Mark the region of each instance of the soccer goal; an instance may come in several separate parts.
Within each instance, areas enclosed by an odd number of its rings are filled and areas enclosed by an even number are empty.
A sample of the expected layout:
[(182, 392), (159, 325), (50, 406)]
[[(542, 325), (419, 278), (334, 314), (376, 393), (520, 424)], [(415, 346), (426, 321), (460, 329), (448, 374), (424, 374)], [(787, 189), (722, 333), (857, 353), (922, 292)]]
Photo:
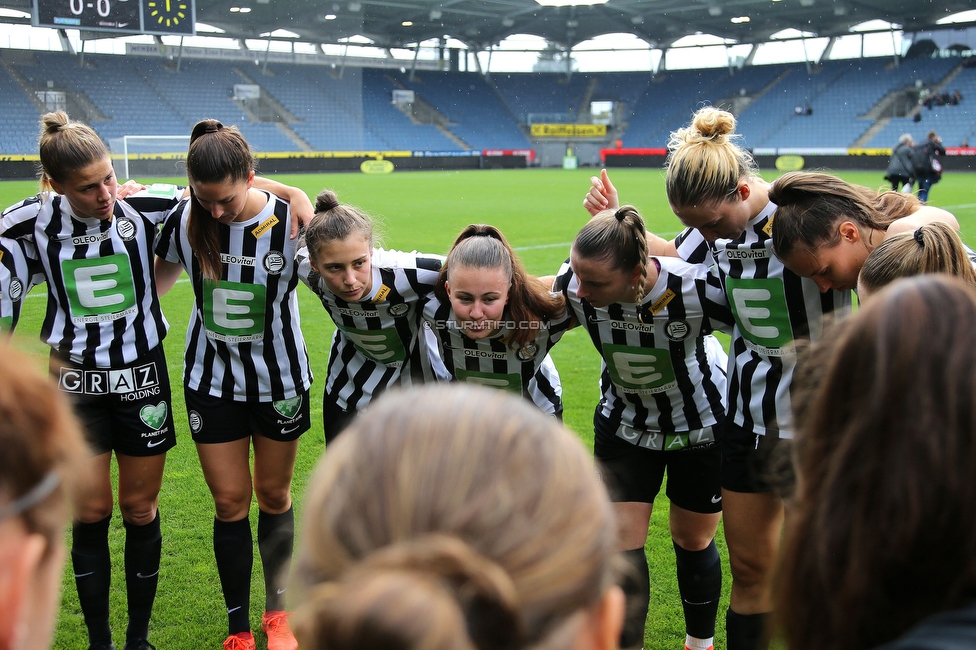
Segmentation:
[[(118, 138), (111, 138), (108, 143), (117, 169), (116, 175), (123, 180), (131, 178), (132, 172), (142, 175), (158, 175), (151, 172), (153, 165), (139, 165), (137, 170), (134, 164), (130, 169), (130, 162), (152, 160), (157, 161), (162, 160), (173, 161), (185, 159), (189, 144), (190, 135), (125, 135)], [(175, 166), (170, 175), (175, 173)], [(156, 170), (161, 167), (156, 165)]]

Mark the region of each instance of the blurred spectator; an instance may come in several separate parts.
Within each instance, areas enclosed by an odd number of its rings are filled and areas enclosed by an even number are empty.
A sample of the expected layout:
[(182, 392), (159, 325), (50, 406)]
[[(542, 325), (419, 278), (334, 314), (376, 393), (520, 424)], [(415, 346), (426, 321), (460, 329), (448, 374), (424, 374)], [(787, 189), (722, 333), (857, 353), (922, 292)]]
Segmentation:
[(914, 181), (914, 143), (910, 134), (906, 133), (900, 136), (898, 143), (893, 150), (886, 173), (885, 179), (891, 183), (893, 190), (901, 190), (905, 185), (912, 186)]
[(945, 155), (946, 151), (942, 144), (942, 140), (935, 131), (928, 131), (926, 140), (916, 145), (914, 151), (914, 175), (919, 184), (918, 197), (924, 204), (927, 200), (930, 188), (941, 179), (942, 171), (942, 166), (938, 159), (938, 155)]

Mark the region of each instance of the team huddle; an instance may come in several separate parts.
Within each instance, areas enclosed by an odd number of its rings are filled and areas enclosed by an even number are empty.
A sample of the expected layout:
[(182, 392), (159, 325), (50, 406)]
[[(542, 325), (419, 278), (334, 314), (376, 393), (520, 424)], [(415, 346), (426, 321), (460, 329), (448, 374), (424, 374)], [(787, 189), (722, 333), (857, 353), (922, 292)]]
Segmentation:
[[(582, 204), (593, 218), (576, 235), (564, 265), (543, 279), (529, 274), (502, 232), (490, 225), (469, 225), (445, 255), (378, 249), (370, 217), (325, 189), (312, 205), (303, 191), (255, 176), (252, 152), (238, 130), (207, 119), (194, 126), (187, 155), (187, 187), (153, 186), (120, 198), (109, 152), (93, 130), (57, 112), (43, 116), (40, 143), (43, 191), (5, 210), (0, 218), (0, 333), (14, 330), (29, 287), (46, 282), (48, 301), (40, 337), (50, 346), (50, 372), (83, 424), (97, 484), (78, 509), (71, 536), (71, 560), (91, 650), (114, 648), (109, 623), (109, 525), (115, 503), (109, 465), (114, 451), (118, 465), (118, 499), (126, 533), (124, 558), (128, 609), (125, 650), (147, 650), (162, 547), (158, 504), (166, 453), (177, 443), (163, 342), (168, 326), (158, 301), (185, 271), (193, 287), (193, 305), (186, 335), (183, 384), (189, 427), (214, 504), (213, 548), (229, 621), (224, 650), (254, 650), (249, 619), (253, 537), (248, 515), (253, 494), (259, 506), (257, 537), (266, 593), (262, 626), (269, 650), (297, 649), (285, 600), (295, 529), (291, 490), (299, 439), (310, 427), (311, 370), (298, 311), (299, 281), (315, 294), (334, 323), (323, 401), (324, 438), (330, 448), (360, 411), (391, 388), (452, 381), (480, 384), (520, 395), (551, 419), (562, 419), (563, 403), (558, 371), (549, 353), (569, 329), (582, 326), (602, 359), (599, 402), (594, 410), (594, 455), (617, 517), (616, 547), (631, 568), (621, 578), (627, 606), (619, 647), (642, 648), (650, 591), (645, 547), (654, 499), (665, 484), (688, 650), (712, 649), (723, 577), (714, 535), (722, 519), (732, 572), (732, 597), (724, 619), (729, 650), (764, 648), (773, 577), (792, 474), (773, 471), (793, 435), (793, 388), (799, 341), (821, 339), (828, 319), (851, 311), (853, 289), (861, 301), (898, 277), (942, 270), (976, 284), (972, 253), (960, 243), (956, 218), (905, 193), (873, 191), (822, 173), (791, 172), (767, 184), (749, 153), (735, 143), (735, 118), (708, 106), (670, 138), (666, 182), (669, 206), (686, 229), (670, 242), (649, 233), (637, 208), (623, 204), (606, 171), (594, 178)], [(728, 353), (712, 334), (716, 330), (732, 336)]]

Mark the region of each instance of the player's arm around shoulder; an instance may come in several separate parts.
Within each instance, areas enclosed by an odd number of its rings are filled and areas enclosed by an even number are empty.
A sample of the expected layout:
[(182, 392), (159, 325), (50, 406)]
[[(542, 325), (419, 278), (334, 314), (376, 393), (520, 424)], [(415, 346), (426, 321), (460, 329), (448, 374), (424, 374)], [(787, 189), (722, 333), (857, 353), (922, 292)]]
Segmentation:
[(944, 222), (958, 232), (960, 228), (959, 222), (953, 214), (943, 209), (932, 206), (924, 205), (908, 216), (896, 220), (890, 224), (885, 235), (886, 239), (898, 234), (906, 232), (912, 232), (921, 226), (936, 222)]

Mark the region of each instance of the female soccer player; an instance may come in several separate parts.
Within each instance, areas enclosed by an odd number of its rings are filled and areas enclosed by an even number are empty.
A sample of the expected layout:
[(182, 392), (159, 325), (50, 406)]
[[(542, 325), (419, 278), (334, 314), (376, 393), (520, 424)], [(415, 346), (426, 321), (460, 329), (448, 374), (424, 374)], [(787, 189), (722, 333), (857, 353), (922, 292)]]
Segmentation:
[(796, 437), (798, 489), (784, 540), (777, 585), (777, 617), (789, 649), (806, 650), (965, 648), (976, 647), (976, 553), (976, 485), (971, 477), (976, 458), (976, 295), (971, 285), (938, 273), (897, 280), (880, 291), (816, 345), (799, 368), (813, 383), (801, 382)]
[(578, 439), (524, 400), (501, 391), (453, 383), (389, 392), (352, 424), (318, 465), (308, 491), (295, 577), (303, 593), (295, 624), (303, 648), (385, 648), (441, 650), (516, 648), (558, 650), (612, 650), (618, 641), (624, 599), (615, 583), (615, 522), (607, 495), (596, 474), (592, 459)]
[(673, 258), (647, 256), (645, 223), (635, 208), (628, 206), (598, 213), (575, 237), (569, 262), (558, 274), (554, 288), (563, 293), (577, 321), (585, 327), (602, 358), (601, 399), (594, 415), (594, 453), (602, 468), (618, 514), (621, 548), (634, 570), (624, 586), (630, 601), (621, 646), (639, 648), (643, 642), (649, 596), (648, 567), (644, 549), (653, 503), (667, 470), (667, 495), (671, 502), (670, 525), (676, 555), (678, 582), (685, 614), (688, 647), (697, 650), (711, 647), (721, 586), (721, 564), (713, 538), (721, 512), (720, 457), (716, 442), (725, 418), (725, 357), (715, 358), (708, 350), (705, 336), (717, 328), (730, 330), (732, 321), (718, 278), (701, 265), (692, 265)]
[(33, 285), (43, 280), (38, 262), (34, 257), (36, 253), (28, 255), (28, 248), (33, 249), (32, 245), (22, 240), (15, 240), (0, 236), (0, 336), (9, 336), (17, 326), (24, 298)]
[(336, 325), (329, 358), (328, 376), (324, 394), (323, 416), (326, 442), (330, 444), (362, 407), (388, 387), (435, 380), (421, 321), (421, 300), (433, 290), (442, 261), (441, 257), (374, 249), (373, 224), (368, 215), (352, 206), (340, 204), (334, 192), (324, 189), (315, 200), (315, 216), (305, 232), (305, 247), (299, 251), (300, 277), (318, 297)]
[(812, 172), (791, 172), (777, 179), (771, 186), (770, 197), (778, 206), (772, 235), (774, 252), (792, 272), (813, 279), (823, 292), (833, 289), (844, 291), (855, 289), (858, 274), (865, 259), (887, 236), (903, 232), (912, 232), (924, 224), (942, 220), (958, 231), (958, 223), (952, 214), (942, 209), (924, 205), (913, 195), (889, 191), (879, 192), (849, 183), (831, 175)]
[(943, 273), (956, 276), (976, 288), (976, 272), (973, 265), (973, 252), (963, 244), (957, 232), (949, 225), (943, 222), (934, 222), (910, 232), (901, 233), (885, 239), (865, 260), (858, 277), (858, 300), (863, 303), (869, 296), (896, 279), (928, 273)]
[[(230, 625), (224, 650), (248, 650), (256, 647), (249, 620), (252, 537), (248, 516), (253, 490), (259, 505), (257, 536), (265, 577), (265, 611), (261, 619), (270, 650), (293, 650), (297, 647), (284, 610), (285, 583), (294, 537), (291, 485), (299, 438), (309, 427), (309, 389), (312, 379), (298, 315), (296, 241), (289, 237), (294, 218), (288, 203), (271, 193), (254, 188), (254, 160), (247, 143), (236, 127), (226, 127), (216, 120), (202, 120), (193, 127), (186, 164), (190, 195), (166, 220), (156, 246), (160, 293), (167, 291), (184, 268), (191, 279), (195, 299), (187, 332), (184, 371), (184, 392), (191, 430), (205, 478), (215, 501), (214, 551)], [(248, 455), (253, 444), (253, 476)]]
[[(826, 313), (849, 310), (852, 298), (849, 291), (828, 291), (822, 295), (815, 281), (795, 275), (772, 252), (773, 213), (777, 209), (750, 153), (736, 144), (734, 115), (709, 106), (696, 112), (690, 125), (671, 134), (665, 186), (671, 209), (688, 228), (671, 243), (658, 239), (650, 242), (655, 248), (693, 262), (716, 263), (735, 321), (730, 349), (728, 412), (726, 431), (721, 441), (723, 522), (733, 582), (726, 624), (728, 650), (751, 650), (764, 647), (764, 623), (771, 609), (770, 578), (781, 535), (784, 513), (781, 492), (789, 481), (772, 475), (770, 459), (783, 454), (782, 441), (792, 439), (791, 381), (796, 362), (794, 339), (820, 337)], [(591, 211), (620, 202), (606, 173), (595, 179), (583, 205)]]
[(521, 394), (549, 414), (561, 418), (562, 404), (559, 377), (548, 353), (572, 323), (572, 317), (561, 294), (552, 294), (544, 283), (528, 273), (500, 231), (490, 225), (469, 225), (457, 237), (440, 272), (434, 294), (424, 307), (424, 318), (436, 337), (440, 356), (450, 377), (459, 381), (480, 383)]
[(153, 285), (152, 246), (157, 226), (178, 200), (177, 189), (116, 202), (117, 183), (107, 148), (89, 126), (70, 121), (64, 112), (42, 115), (39, 147), (42, 170), (41, 193), (5, 210), (1, 223), (4, 237), (23, 239), (35, 247), (48, 287), (47, 309), (40, 336), (51, 348), (50, 371), (72, 400), (95, 456), (90, 460), (97, 484), (80, 506), (72, 530), (72, 563), (91, 649), (113, 648), (109, 619), (110, 563), (108, 533), (114, 503), (109, 461), (113, 450), (117, 459), (119, 504), (126, 532), (125, 569), (129, 621), (125, 647), (131, 650), (152, 648), (146, 638), (157, 584), (161, 544), (158, 502), (166, 451), (175, 445), (168, 376), (162, 345), (167, 328)]

